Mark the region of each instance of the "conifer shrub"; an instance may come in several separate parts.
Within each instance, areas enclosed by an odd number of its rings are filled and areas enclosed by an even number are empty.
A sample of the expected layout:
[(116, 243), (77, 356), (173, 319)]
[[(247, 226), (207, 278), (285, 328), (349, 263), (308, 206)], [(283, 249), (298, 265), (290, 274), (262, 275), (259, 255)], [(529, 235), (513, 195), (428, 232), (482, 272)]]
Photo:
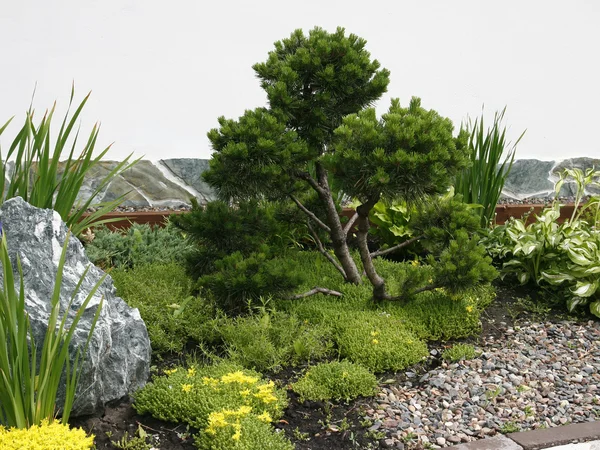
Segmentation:
[(0, 425), (0, 448), (4, 450), (54, 450), (58, 449), (71, 450), (87, 450), (93, 448), (94, 444), (94, 435), (88, 436), (84, 430), (80, 428), (69, 428), (69, 426), (55, 420), (50, 423), (47, 419), (44, 419), (40, 425), (33, 425), (28, 428), (14, 428), (6, 429)]
[(218, 307), (229, 313), (238, 314), (244, 311), (261, 297), (276, 296), (285, 296), (296, 288), (301, 283), (301, 277), (287, 258), (270, 258), (268, 248), (265, 252), (255, 253), (245, 256), (239, 251), (214, 262), (215, 272), (203, 276), (198, 280), (198, 284), (209, 291)]
[(315, 401), (332, 399), (349, 401), (361, 396), (366, 397), (375, 395), (377, 388), (377, 379), (370, 371), (359, 365), (346, 361), (333, 361), (331, 362), (318, 364), (308, 369), (300, 379), (292, 385), (292, 389), (300, 396), (301, 401), (306, 400), (310, 400)]
[(189, 341), (199, 342), (211, 342), (218, 338), (214, 329), (213, 308), (206, 300), (193, 295), (193, 280), (187, 275), (184, 267), (174, 263), (163, 264), (156, 263), (127, 270), (123, 269), (114, 270), (111, 274), (118, 294), (131, 307), (138, 308), (147, 328), (153, 351), (160, 352), (181, 352)]
[(223, 361), (215, 365), (202, 367), (192, 365), (188, 368), (178, 367), (166, 370), (164, 375), (157, 377), (134, 395), (134, 406), (139, 414), (147, 413), (158, 419), (178, 423), (185, 423), (200, 430), (195, 437), (200, 449), (224, 448), (258, 450), (263, 448), (287, 450), (293, 448), (280, 436), (276, 435), (272, 427), (267, 425), (281, 416), (287, 404), (286, 392), (276, 388), (273, 382), (262, 379), (260, 373), (243, 369), (239, 366), (227, 361)]
[(330, 329), (326, 326), (309, 324), (308, 321), (302, 321), (292, 314), (281, 312), (271, 313), (258, 314), (232, 319), (227, 319), (220, 324), (219, 331), (230, 359), (246, 368), (262, 371), (277, 371), (286, 366), (306, 362), (318, 361), (333, 354), (333, 343)]
[(105, 269), (112, 268), (134, 268), (138, 266), (157, 263), (169, 263), (184, 260), (192, 250), (192, 245), (185, 238), (180, 230), (175, 227), (170, 222), (164, 227), (152, 227), (147, 224), (133, 224), (128, 230), (120, 231), (112, 231), (104, 226), (95, 227), (93, 233), (94, 239), (85, 246), (86, 254), (93, 263)]

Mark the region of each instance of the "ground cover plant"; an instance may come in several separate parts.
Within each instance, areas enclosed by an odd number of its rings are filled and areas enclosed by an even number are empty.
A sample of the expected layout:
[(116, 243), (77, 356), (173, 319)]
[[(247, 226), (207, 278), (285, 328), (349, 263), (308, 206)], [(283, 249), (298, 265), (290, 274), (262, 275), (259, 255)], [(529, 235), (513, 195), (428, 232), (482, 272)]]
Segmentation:
[(172, 422), (184, 422), (200, 430), (196, 438), (197, 447), (204, 449), (225, 449), (229, 448), (250, 449), (292, 449), (292, 445), (281, 435), (276, 433), (270, 426), (271, 421), (280, 418), (287, 403), (286, 393), (276, 388), (272, 381), (266, 382), (259, 373), (245, 370), (227, 361), (207, 367), (197, 367), (193, 365), (187, 368), (177, 367), (166, 370), (164, 376), (157, 377), (149, 384), (138, 392), (135, 397), (135, 408), (142, 413), (146, 412), (158, 418)]
[(94, 264), (100, 267), (126, 269), (151, 264), (166, 264), (184, 260), (193, 251), (193, 247), (180, 230), (169, 222), (163, 227), (152, 227), (147, 224), (132, 224), (130, 228), (116, 233), (105, 226), (94, 227), (92, 234), (87, 234), (84, 240), (87, 255)]

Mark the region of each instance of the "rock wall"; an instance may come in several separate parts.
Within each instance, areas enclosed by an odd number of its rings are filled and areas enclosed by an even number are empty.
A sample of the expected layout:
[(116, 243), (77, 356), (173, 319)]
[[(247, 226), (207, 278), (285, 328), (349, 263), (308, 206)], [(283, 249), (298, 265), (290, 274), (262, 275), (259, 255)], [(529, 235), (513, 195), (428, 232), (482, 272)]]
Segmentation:
[[(190, 197), (196, 197), (201, 204), (215, 199), (214, 190), (202, 179), (202, 173), (208, 169), (208, 159), (182, 159), (143, 160), (114, 180), (100, 196), (101, 200), (111, 200), (127, 192), (124, 206), (143, 207), (155, 207), (175, 208), (190, 204)], [(505, 184), (502, 197), (503, 201), (543, 200), (553, 198), (555, 184), (559, 178), (559, 174), (563, 169), (576, 167), (584, 169), (591, 167), (600, 168), (600, 159), (583, 157), (554, 161), (542, 161), (531, 159), (516, 160)], [(98, 184), (101, 177), (109, 172), (117, 163), (106, 160), (97, 170), (86, 179), (80, 198), (86, 198)], [(573, 183), (564, 183), (559, 196), (568, 198), (573, 196), (576, 188)], [(600, 193), (600, 188), (591, 188), (588, 193), (593, 194)]]

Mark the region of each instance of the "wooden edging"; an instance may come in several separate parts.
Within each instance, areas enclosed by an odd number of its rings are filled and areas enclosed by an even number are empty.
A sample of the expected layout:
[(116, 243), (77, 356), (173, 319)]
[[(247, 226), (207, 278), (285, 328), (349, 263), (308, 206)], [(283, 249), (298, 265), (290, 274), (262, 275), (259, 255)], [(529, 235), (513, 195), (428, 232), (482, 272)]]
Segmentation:
[[(106, 225), (112, 229), (128, 229), (132, 223), (144, 224), (148, 224), (152, 226), (164, 226), (165, 222), (170, 215), (175, 214), (180, 214), (187, 211), (145, 211), (141, 212), (111, 212), (101, 217), (104, 219), (119, 219)], [(501, 224), (505, 223), (509, 217), (522, 218), (526, 213), (531, 213), (530, 217), (532, 220), (535, 214), (539, 214), (545, 205), (537, 204), (533, 205), (519, 204), (517, 205), (498, 205), (496, 208), (496, 223)], [(565, 205), (561, 207), (561, 215), (558, 221), (562, 222), (573, 214), (574, 205)], [(354, 214), (354, 210), (350, 208), (343, 208), (341, 216), (349, 217)]]

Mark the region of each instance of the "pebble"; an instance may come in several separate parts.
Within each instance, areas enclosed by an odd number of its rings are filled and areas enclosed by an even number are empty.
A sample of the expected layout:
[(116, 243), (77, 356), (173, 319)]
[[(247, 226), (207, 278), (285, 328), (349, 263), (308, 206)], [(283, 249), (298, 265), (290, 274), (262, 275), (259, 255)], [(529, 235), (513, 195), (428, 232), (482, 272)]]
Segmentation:
[[(517, 427), (521, 430), (560, 426), (561, 424), (594, 421), (600, 416), (600, 322), (579, 323), (565, 321), (558, 323), (526, 323), (521, 327), (508, 328), (504, 339), (490, 338), (477, 349), (479, 357), (458, 363), (446, 363), (424, 374), (413, 369), (405, 373), (406, 381), (397, 382), (382, 388), (376, 401), (367, 410), (366, 417), (375, 423), (372, 427), (386, 432), (385, 446), (392, 448), (404, 448), (403, 439), (412, 433), (423, 444), (436, 448), (467, 442), (501, 433), (505, 427)], [(442, 349), (434, 349), (429, 353), (436, 357)]]

